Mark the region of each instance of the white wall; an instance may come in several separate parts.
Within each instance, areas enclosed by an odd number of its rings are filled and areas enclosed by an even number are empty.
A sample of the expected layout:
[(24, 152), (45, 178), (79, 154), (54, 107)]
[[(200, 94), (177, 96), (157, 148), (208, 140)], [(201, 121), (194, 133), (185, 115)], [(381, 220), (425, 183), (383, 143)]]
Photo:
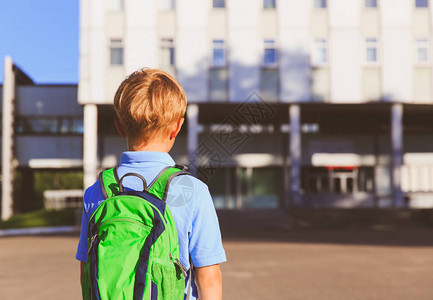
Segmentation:
[(91, 93), (90, 89), (91, 85), (91, 75), (89, 65), (91, 60), (90, 55), (90, 41), (92, 33), (92, 28), (90, 25), (90, 3), (86, 0), (80, 0), (80, 4), (79, 39), (79, 80), (78, 97), (78, 101), (80, 104), (92, 101), (91, 100)]
[(157, 19), (156, 21), (157, 1), (127, 0), (125, 4), (125, 41), (124, 58), (125, 76), (138, 69), (144, 67), (156, 67), (158, 62), (158, 54), (160, 42), (157, 36)]
[(409, 101), (412, 96), (412, 60), (413, 54), (412, 50), (413, 44), (411, 32), (412, 26), (411, 16), (414, 4), (414, 1), (402, 0), (382, 0), (380, 11), (381, 9), (382, 34), (383, 38), (382, 45), (383, 49), (382, 54), (383, 61), (382, 66), (382, 73), (383, 87), (382, 91), (385, 100), (392, 101)]
[(189, 102), (202, 102), (207, 100), (208, 96), (208, 61), (207, 63), (209, 44), (205, 30), (181, 28), (179, 28), (177, 36), (176, 53), (176, 62), (177, 78), (185, 91)]
[(331, 29), (329, 47), (329, 53), (331, 89), (331, 100), (334, 102), (360, 102), (362, 97), (361, 88), (361, 65), (360, 61), (361, 55), (360, 50), (361, 46), (359, 33), (360, 29), (360, 5), (354, 5), (353, 1), (337, 0), (329, 0), (329, 23)]
[[(276, 14), (278, 19), (276, 37), (279, 50), (280, 97), (283, 102), (311, 100), (311, 74), (309, 60), (312, 39), (316, 31), (313, 25), (320, 21), (320, 29), (329, 39), (329, 58), (330, 94), (331, 102), (362, 102), (362, 72), (365, 48), (361, 25), (361, 15), (366, 12), (362, 1), (330, 0), (325, 11), (312, 9), (312, 1), (284, 0), (277, 3)], [(227, 38), (229, 66), (229, 98), (233, 101), (244, 101), (251, 93), (259, 90), (261, 61), (263, 53), (263, 42), (261, 34), (266, 26), (261, 21), (263, 14), (262, 0), (245, 0), (227, 1), (227, 8), (212, 11), (212, 1), (178, 0), (173, 15), (176, 19), (175, 40), (177, 77), (185, 89), (189, 100), (195, 102), (208, 100), (208, 70), (211, 52), (211, 40), (217, 31), (220, 37), (226, 36), (226, 26), (219, 31), (209, 27), (211, 16), (218, 16), (227, 21)], [(381, 0), (377, 10), (380, 14), (380, 29), (377, 37), (379, 41), (379, 65), (381, 69), (382, 93), (387, 101), (409, 101), (413, 95), (413, 46), (414, 0)], [(80, 73), (79, 102), (111, 103), (111, 95), (107, 95), (103, 75), (108, 67), (108, 43), (105, 2), (101, 0), (81, 0)], [(124, 38), (125, 52), (124, 75), (142, 67), (158, 67), (161, 36), (157, 18), (159, 14), (156, 0), (127, 0), (125, 4), (124, 20), (126, 29)], [(430, 13), (433, 17), (433, 7), (429, 7)], [(322, 20), (312, 20), (316, 16)]]
[(258, 29), (259, 23), (259, 14), (261, 7), (261, 1), (257, 0), (239, 0), (237, 1), (227, 1), (228, 8), (229, 52), (229, 95), (230, 101), (238, 102), (246, 100), (254, 92), (259, 90), (260, 77), (261, 55), (264, 41), (260, 40)]
[(329, 17), (330, 17), (329, 21), (331, 29), (337, 29), (341, 28), (352, 29), (358, 29), (360, 23), (360, 19), (361, 5), (353, 2), (357, 2), (359, 1), (336, 0), (328, 0), (328, 5)]
[(80, 104), (89, 103), (105, 103), (107, 100), (105, 95), (104, 82), (104, 77), (105, 70), (108, 64), (108, 59), (107, 55), (108, 43), (105, 32), (105, 15), (106, 13), (104, 0), (95, 0), (91, 1), (81, 0), (80, 5), (81, 9), (80, 30), (80, 70), (79, 93), (78, 100)]
[(346, 29), (338, 30), (336, 29), (331, 32), (329, 47), (330, 70), (331, 92), (330, 99), (334, 102), (360, 102), (362, 98), (361, 82), (360, 41), (357, 30)]
[(280, 91), (281, 102), (290, 102), (309, 101), (311, 97), (311, 73), (310, 68), (309, 45), (310, 39), (309, 35), (310, 13), (310, 1), (287, 0), (278, 2), (279, 43), (280, 49), (279, 57)]
[(176, 58), (177, 78), (183, 87), (190, 102), (199, 102), (206, 101), (208, 97), (208, 67), (209, 41), (207, 36), (209, 17), (209, 1), (180, 0), (176, 3), (177, 7), (177, 19)]

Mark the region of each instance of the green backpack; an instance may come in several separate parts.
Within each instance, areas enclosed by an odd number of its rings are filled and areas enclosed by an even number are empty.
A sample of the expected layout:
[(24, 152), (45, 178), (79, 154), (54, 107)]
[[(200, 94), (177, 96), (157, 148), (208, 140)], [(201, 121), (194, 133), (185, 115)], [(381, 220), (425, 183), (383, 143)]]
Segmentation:
[[(169, 208), (165, 202), (171, 180), (176, 176), (188, 173), (182, 165), (163, 169), (149, 186), (141, 175), (134, 173), (127, 173), (119, 181), (116, 168), (110, 169), (100, 173), (99, 178), (102, 190), (106, 200), (100, 204), (90, 218), (87, 231), (88, 247), (88, 254), (82, 284), (82, 295), (84, 300), (125, 299), (141, 300), (145, 299), (184, 300), (186, 269), (179, 260), (179, 245), (177, 231), (174, 220)], [(121, 181), (127, 176), (138, 176), (143, 182), (144, 191), (125, 191)]]

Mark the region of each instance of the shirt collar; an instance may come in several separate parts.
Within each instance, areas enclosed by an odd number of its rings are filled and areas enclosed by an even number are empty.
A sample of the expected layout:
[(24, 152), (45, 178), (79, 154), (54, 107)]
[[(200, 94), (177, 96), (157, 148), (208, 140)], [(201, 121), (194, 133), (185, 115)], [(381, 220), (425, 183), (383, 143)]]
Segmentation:
[(122, 153), (121, 158), (121, 163), (126, 163), (149, 162), (155, 162), (162, 163), (173, 166), (176, 164), (169, 154), (164, 152), (148, 151), (127, 151)]

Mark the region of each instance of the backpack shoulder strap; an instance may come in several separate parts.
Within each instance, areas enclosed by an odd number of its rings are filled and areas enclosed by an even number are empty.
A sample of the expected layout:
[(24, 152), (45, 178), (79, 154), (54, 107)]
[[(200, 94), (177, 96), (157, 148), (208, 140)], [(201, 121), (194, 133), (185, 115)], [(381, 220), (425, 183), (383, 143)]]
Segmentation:
[(154, 195), (161, 200), (165, 202), (167, 197), (169, 185), (174, 177), (182, 175), (190, 174), (185, 166), (180, 165), (176, 165), (173, 167), (169, 167), (162, 170), (157, 176), (148, 188), (148, 192)]
[(104, 171), (99, 174), (99, 180), (101, 188), (102, 191), (105, 198), (106, 199), (111, 197), (119, 193), (119, 180), (117, 172), (117, 167), (115, 168), (109, 169)]

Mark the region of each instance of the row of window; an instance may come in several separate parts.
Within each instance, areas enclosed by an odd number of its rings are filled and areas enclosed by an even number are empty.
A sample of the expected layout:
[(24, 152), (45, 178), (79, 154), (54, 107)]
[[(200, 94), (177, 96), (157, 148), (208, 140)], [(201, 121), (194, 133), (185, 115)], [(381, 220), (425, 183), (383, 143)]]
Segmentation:
[[(175, 0), (158, 0), (159, 5), (159, 9), (163, 11), (173, 10), (175, 7)], [(124, 0), (109, 0), (109, 11), (122, 11), (124, 7)], [(313, 0), (313, 6), (318, 9), (327, 8), (328, 4), (328, 0)], [(271, 9), (276, 8), (276, 0), (263, 0), (262, 4), (264, 9)], [(212, 0), (212, 8), (226, 8), (226, 0)], [(378, 0), (364, 0), (364, 8), (378, 8)], [(424, 8), (429, 6), (429, 0), (415, 0), (414, 3), (416, 8)]]
[(49, 117), (27, 116), (20, 116), (16, 118), (15, 127), (15, 132), (18, 134), (42, 134), (65, 135), (82, 135), (84, 131), (83, 124), (83, 118), (80, 116), (71, 116)]
[[(173, 10), (175, 7), (175, 0), (158, 0), (159, 8), (160, 10), (164, 11)], [(111, 11), (122, 11), (124, 8), (124, 0), (110, 0), (108, 5), (108, 9)], [(212, 0), (212, 4), (213, 8), (225, 8), (226, 6), (226, 1), (224, 0)], [(263, 0), (263, 8), (275, 8), (276, 6), (276, 0)]]
[[(164, 67), (168, 67), (175, 66), (175, 47), (173, 39), (163, 38), (161, 41), (161, 59), (160, 64)], [(212, 59), (211, 64), (215, 67), (222, 67), (226, 65), (226, 50), (225, 41), (221, 39), (212, 40)], [(123, 65), (124, 60), (123, 58), (124, 54), (123, 43), (121, 39), (110, 39), (110, 65)], [(271, 67), (276, 66), (277, 60), (277, 52), (275, 40), (265, 39), (264, 42), (264, 48), (263, 65)]]
[[(212, 40), (211, 66), (216, 67), (225, 67), (227, 62), (227, 47), (225, 41), (221, 39)], [(312, 64), (316, 66), (322, 65), (328, 63), (328, 40), (324, 38), (316, 38), (313, 43), (312, 54)], [(164, 38), (161, 41), (160, 63), (162, 67), (175, 67), (175, 44), (173, 39)], [(276, 67), (278, 62), (277, 47), (276, 41), (272, 39), (264, 39), (263, 44), (263, 55), (261, 64), (265, 67)], [(377, 63), (379, 60), (379, 42), (377, 38), (373, 37), (369, 37), (364, 40), (365, 46), (365, 52), (364, 61), (367, 63)], [(425, 63), (429, 62), (430, 42), (429, 38), (417, 38), (415, 41), (415, 59), (417, 63)], [(110, 46), (110, 65), (123, 65), (123, 44), (121, 39), (112, 39)]]
[[(415, 2), (414, 3), (416, 8), (427, 8), (429, 5), (429, 0), (415, 0)], [(377, 7), (377, 0), (365, 0), (365, 7), (369, 8), (370, 7)]]

